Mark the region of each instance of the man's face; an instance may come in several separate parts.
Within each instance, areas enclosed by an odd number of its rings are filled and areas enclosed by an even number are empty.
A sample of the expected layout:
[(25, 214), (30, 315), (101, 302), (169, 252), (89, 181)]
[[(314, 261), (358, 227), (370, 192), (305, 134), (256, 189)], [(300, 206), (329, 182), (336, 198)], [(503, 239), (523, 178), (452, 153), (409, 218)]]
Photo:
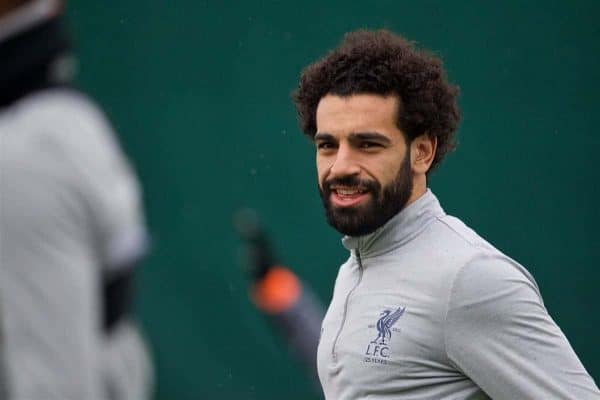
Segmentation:
[(341, 233), (352, 236), (360, 236), (372, 232), (384, 224), (404, 207), (411, 196), (413, 175), (411, 169), (410, 153), (403, 134), (396, 124), (399, 101), (394, 95), (386, 97), (368, 94), (358, 94), (344, 97), (328, 94), (320, 100), (316, 113), (317, 132), (315, 136), (317, 166), (319, 189), (329, 224)]

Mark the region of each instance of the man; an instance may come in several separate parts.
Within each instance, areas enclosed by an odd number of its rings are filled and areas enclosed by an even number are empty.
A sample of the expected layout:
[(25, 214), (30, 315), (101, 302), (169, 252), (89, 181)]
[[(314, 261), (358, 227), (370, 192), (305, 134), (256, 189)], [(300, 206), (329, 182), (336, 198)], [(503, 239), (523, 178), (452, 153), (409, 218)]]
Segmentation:
[(63, 28), (61, 1), (53, 0), (0, 0), (0, 209), (0, 397), (15, 400), (143, 399), (147, 397), (150, 365), (146, 350), (127, 312), (135, 263), (145, 251), (145, 231), (137, 181), (106, 119), (96, 105), (69, 85), (73, 65), (68, 39)]
[(326, 399), (347, 399), (600, 399), (600, 391), (545, 308), (536, 283), (526, 269), (491, 246), (459, 220), (445, 214), (434, 194), (427, 187), (427, 176), (453, 148), (459, 113), (456, 103), (457, 89), (446, 81), (441, 61), (388, 31), (359, 31), (348, 34), (340, 47), (304, 70), (294, 98), (303, 131), (315, 142), (319, 190), (329, 224), (344, 235), (343, 244), (351, 253), (339, 271), (331, 303), (324, 320), (318, 351), (318, 371)]

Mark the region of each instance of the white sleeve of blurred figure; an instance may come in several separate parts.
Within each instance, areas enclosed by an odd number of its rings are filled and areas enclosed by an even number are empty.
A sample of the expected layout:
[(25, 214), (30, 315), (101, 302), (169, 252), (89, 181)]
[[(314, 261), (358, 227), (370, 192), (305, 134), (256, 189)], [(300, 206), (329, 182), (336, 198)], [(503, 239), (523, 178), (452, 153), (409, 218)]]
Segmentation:
[(98, 252), (103, 265), (107, 268), (112, 269), (131, 265), (146, 252), (148, 243), (141, 202), (141, 190), (137, 179), (110, 126), (102, 114), (94, 108), (90, 108), (90, 112), (80, 118), (76, 115), (78, 125), (92, 124), (85, 139), (75, 142), (80, 148), (73, 152), (79, 159), (73, 161), (78, 167), (83, 180), (82, 185), (86, 189), (85, 197), (88, 202), (92, 223), (95, 228)]
[[(89, 211), (95, 228), (98, 252), (107, 273), (116, 272), (121, 268), (134, 267), (137, 260), (147, 251), (148, 243), (142, 209), (140, 189), (137, 179), (110, 126), (101, 113), (92, 108), (92, 118), (82, 118), (77, 124), (95, 124), (95, 129), (90, 129), (85, 141), (77, 142), (80, 147), (75, 153), (81, 158), (75, 161), (80, 167), (83, 180), (82, 186), (86, 189), (85, 197), (89, 203)], [(135, 323), (129, 319), (119, 323), (103, 340), (103, 346), (100, 356), (100, 364), (103, 386), (108, 400), (146, 400), (151, 398), (153, 383), (153, 369), (149, 351)]]

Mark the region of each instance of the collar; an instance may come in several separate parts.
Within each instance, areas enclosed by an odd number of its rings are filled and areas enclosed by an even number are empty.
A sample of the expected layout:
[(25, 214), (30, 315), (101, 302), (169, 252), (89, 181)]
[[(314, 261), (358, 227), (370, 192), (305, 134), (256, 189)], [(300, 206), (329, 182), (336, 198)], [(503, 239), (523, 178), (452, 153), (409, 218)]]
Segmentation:
[(390, 251), (405, 244), (421, 232), (429, 223), (445, 214), (436, 196), (432, 193), (429, 188), (425, 193), (415, 201), (403, 209), (381, 227), (369, 234), (358, 237), (353, 237), (347, 236), (342, 239), (342, 244), (355, 255), (359, 251), (362, 258), (379, 255)]

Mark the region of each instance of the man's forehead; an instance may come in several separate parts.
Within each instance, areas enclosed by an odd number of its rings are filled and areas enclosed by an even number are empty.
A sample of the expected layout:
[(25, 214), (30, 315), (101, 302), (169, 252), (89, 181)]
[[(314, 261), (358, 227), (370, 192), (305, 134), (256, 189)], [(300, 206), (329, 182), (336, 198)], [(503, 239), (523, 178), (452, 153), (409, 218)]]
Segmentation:
[(317, 114), (320, 112), (338, 112), (342, 110), (375, 110), (382, 109), (386, 111), (390, 110), (394, 110), (398, 107), (399, 99), (397, 95), (383, 95), (367, 93), (360, 93), (344, 96), (333, 94), (327, 94), (321, 98), (317, 107)]
[(344, 133), (377, 131), (382, 129), (388, 130), (396, 126), (396, 118), (399, 100), (397, 96), (384, 96), (373, 94), (358, 94), (347, 96), (341, 96), (329, 94), (321, 99), (317, 108), (316, 115), (317, 132), (325, 132), (333, 134)]

